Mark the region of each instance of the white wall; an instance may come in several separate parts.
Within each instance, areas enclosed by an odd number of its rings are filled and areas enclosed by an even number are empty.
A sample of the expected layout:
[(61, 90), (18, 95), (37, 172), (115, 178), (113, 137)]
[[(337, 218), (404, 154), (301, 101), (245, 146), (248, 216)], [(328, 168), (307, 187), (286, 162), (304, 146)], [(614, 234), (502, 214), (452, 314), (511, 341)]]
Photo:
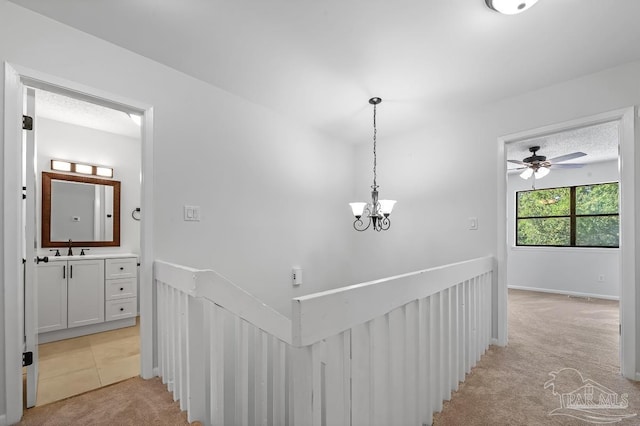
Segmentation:
[[(584, 295), (609, 298), (620, 298), (620, 249), (582, 248), (559, 248), (515, 247), (515, 192), (531, 189), (531, 180), (522, 180), (517, 173), (509, 173), (507, 183), (507, 211), (510, 212), (507, 223), (508, 251), (508, 273), (507, 282), (510, 287), (524, 288), (568, 294)], [(539, 189), (619, 181), (618, 162), (614, 161), (588, 164), (581, 169), (554, 169), (544, 178), (536, 181), (536, 189)], [(604, 275), (604, 282), (597, 281), (600, 275)]]
[[(498, 161), (498, 137), (640, 104), (640, 62), (634, 62), (487, 105), (467, 107), (452, 111), (433, 112), (425, 115), (422, 129), (414, 132), (385, 137), (381, 108), (379, 123), (379, 180), (381, 197), (398, 199), (392, 218), (391, 230), (378, 235), (368, 232), (356, 236), (353, 252), (352, 281), (368, 279), (489, 254), (497, 255), (498, 245), (506, 243), (497, 239), (497, 227), (506, 225), (497, 223), (497, 181), (504, 178), (502, 160)], [(365, 199), (371, 180), (371, 146), (364, 144), (356, 148), (356, 198)], [(478, 216), (479, 230), (470, 232), (467, 221), (470, 216)], [(636, 215), (636, 247), (640, 241), (640, 217)], [(635, 168), (640, 171), (640, 150), (636, 149)], [(640, 143), (639, 121), (636, 116), (636, 146)], [(640, 173), (636, 172), (635, 185), (640, 185)], [(394, 103), (388, 102), (385, 108), (392, 108)], [(494, 291), (494, 303), (498, 297)]]
[[(60, 159), (112, 167), (114, 171), (113, 179), (121, 182), (121, 247), (92, 247), (89, 254), (112, 253), (139, 253), (140, 223), (132, 218), (131, 211), (140, 205), (140, 176), (141, 152), (140, 139), (125, 136), (89, 128), (37, 117), (36, 121), (38, 152), (38, 186), (41, 190), (41, 171), (51, 171), (50, 164), (50, 159)], [(40, 210), (40, 193), (36, 196), (38, 213)], [(39, 248), (41, 252), (49, 254), (48, 249)], [(38, 226), (37, 236), (40, 243), (40, 230)]]
[[(344, 285), (350, 253), (350, 224), (345, 219), (344, 205), (348, 202), (352, 184), (350, 170), (353, 159), (353, 148), (323, 136), (261, 107), (145, 58), (4, 1), (0, 0), (0, 59), (151, 105), (154, 109), (154, 212), (142, 212), (154, 216), (155, 258), (200, 268), (212, 268), (288, 316), (292, 297)], [(183, 208), (185, 204), (202, 206), (201, 222), (183, 222)], [(293, 265), (304, 268), (304, 284), (297, 289), (291, 285), (290, 271)], [(0, 365), (4, 365), (4, 344), (0, 342)], [(0, 389), (4, 389), (4, 369), (0, 373)], [(4, 330), (4, 318), (0, 318), (0, 330)], [(6, 410), (0, 402), (0, 414)], [(0, 390), (0, 401), (5, 399)]]

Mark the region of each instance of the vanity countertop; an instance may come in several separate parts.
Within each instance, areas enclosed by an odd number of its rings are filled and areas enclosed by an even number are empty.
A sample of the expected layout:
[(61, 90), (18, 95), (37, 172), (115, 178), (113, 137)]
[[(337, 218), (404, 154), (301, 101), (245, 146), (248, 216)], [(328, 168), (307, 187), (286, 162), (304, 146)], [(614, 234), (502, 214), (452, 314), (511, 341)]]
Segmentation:
[(138, 255), (131, 253), (115, 253), (113, 254), (93, 254), (81, 255), (77, 254), (72, 256), (62, 255), (60, 256), (48, 255), (49, 262), (56, 261), (79, 260), (111, 259), (138, 257)]

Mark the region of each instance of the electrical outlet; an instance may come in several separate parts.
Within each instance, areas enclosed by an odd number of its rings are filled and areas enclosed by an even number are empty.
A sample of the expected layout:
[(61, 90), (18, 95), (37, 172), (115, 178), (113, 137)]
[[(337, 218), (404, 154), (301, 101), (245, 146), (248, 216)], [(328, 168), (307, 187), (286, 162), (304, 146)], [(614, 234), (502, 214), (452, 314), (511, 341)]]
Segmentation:
[(468, 220), (468, 229), (471, 230), (477, 230), (478, 228), (478, 221), (477, 217), (469, 217)]

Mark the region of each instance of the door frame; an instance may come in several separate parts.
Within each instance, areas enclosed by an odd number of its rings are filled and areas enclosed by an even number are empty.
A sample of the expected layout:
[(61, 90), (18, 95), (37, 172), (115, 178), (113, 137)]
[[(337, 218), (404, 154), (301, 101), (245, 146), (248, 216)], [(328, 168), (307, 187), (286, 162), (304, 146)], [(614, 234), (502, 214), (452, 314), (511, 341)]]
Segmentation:
[(637, 310), (636, 271), (635, 258), (636, 252), (635, 183), (635, 107), (632, 106), (577, 119), (503, 136), (498, 138), (498, 213), (497, 218), (498, 248), (498, 344), (506, 346), (508, 339), (507, 308), (507, 262), (509, 250), (506, 225), (507, 217), (514, 213), (507, 211), (506, 193), (507, 183), (507, 168), (506, 145), (517, 141), (534, 138), (573, 129), (617, 120), (620, 124), (619, 143), (620, 208), (620, 264), (621, 272), (620, 295), (620, 322), (621, 326), (620, 345), (621, 372), (624, 377), (634, 380), (640, 380), (640, 376), (637, 370), (637, 335), (636, 314)]
[(22, 153), (21, 146), (21, 123), (23, 96), (19, 89), (21, 83), (54, 92), (67, 94), (73, 97), (120, 110), (142, 115), (141, 138), (141, 209), (143, 213), (140, 226), (140, 340), (141, 376), (146, 379), (153, 377), (153, 333), (154, 327), (152, 278), (154, 254), (153, 229), (153, 106), (14, 64), (5, 62), (4, 71), (4, 186), (4, 213), (3, 232), (4, 238), (3, 257), (5, 352), (5, 371), (6, 423), (11, 424), (20, 420), (23, 412), (22, 397), (22, 338), (20, 328), (22, 307), (18, 304), (22, 301), (19, 281), (21, 262), (20, 244), (21, 186), (20, 165)]

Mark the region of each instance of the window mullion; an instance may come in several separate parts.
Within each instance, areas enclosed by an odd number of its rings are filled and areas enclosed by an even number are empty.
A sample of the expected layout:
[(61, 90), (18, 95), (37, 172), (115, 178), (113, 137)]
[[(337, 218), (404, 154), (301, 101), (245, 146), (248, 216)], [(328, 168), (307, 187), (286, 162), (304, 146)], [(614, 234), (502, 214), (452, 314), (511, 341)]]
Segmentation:
[(575, 247), (576, 245), (576, 187), (571, 185), (570, 190), (570, 246)]

